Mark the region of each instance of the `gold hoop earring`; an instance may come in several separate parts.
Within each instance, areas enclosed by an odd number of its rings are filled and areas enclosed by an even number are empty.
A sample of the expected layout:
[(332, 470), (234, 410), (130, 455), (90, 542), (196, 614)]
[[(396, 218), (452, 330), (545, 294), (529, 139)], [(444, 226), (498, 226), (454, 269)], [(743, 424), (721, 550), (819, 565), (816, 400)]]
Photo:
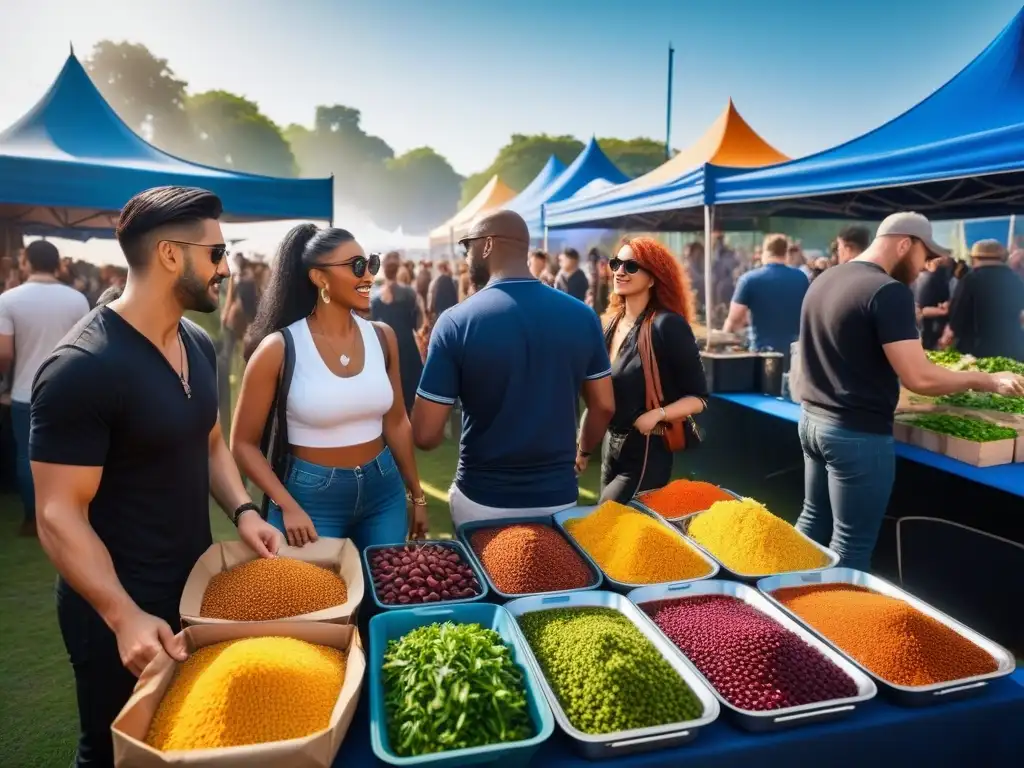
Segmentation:
[(321, 289), (320, 293), (320, 297), (324, 304), (328, 304), (331, 302), (331, 298), (328, 292), (326, 285), (324, 285)]

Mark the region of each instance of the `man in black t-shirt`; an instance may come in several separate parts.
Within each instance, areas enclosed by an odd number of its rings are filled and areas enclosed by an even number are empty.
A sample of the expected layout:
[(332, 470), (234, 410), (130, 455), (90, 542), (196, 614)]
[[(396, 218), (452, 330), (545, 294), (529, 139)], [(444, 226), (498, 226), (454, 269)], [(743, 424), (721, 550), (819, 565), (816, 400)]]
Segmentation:
[(186, 658), (177, 611), (183, 586), (197, 559), (212, 542), (208, 502), (211, 493), (239, 528), (239, 537), (262, 557), (275, 555), (281, 536), (263, 520), (249, 498), (221, 433), (217, 415), (216, 356), (211, 340), (198, 326), (182, 318), (184, 310), (216, 311), (219, 281), (227, 277), (219, 198), (205, 190), (163, 186), (132, 197), (121, 213), (116, 233), (130, 269), (123, 295), (89, 313), (64, 339), (38, 371), (32, 393), (30, 455), (37, 497), (39, 539), (58, 571), (57, 606), (59, 624), (73, 668), (81, 728), (76, 761), (77, 766), (113, 766), (110, 725), (130, 696), (140, 671), (162, 650), (179, 660)]
[(589, 286), (589, 282), (585, 273), (580, 269), (579, 260), (579, 253), (574, 248), (568, 247), (560, 254), (559, 259), (560, 270), (555, 279), (554, 287), (560, 291), (574, 297), (580, 301), (585, 302)]
[(971, 251), (971, 261), (973, 268), (958, 284), (949, 308), (949, 325), (942, 341), (946, 344), (954, 343), (960, 352), (978, 357), (1004, 356), (1024, 362), (1024, 281), (1007, 265), (1008, 253), (1002, 244), (995, 240), (983, 240), (974, 244)]
[(798, 393), (803, 405), (799, 432), (805, 458), (805, 501), (797, 527), (819, 543), (829, 546), (841, 556), (840, 566), (867, 571), (894, 481), (895, 458), (892, 428), (901, 384), (917, 393), (936, 396), (971, 389), (1009, 395), (1024, 395), (1024, 378), (1016, 375), (950, 371), (928, 362), (917, 331), (914, 296), (909, 288), (928, 260), (948, 253), (933, 241), (930, 221), (918, 213), (897, 213), (882, 221), (872, 245), (857, 258), (826, 271), (811, 284), (803, 304), (799, 344), (803, 373)]

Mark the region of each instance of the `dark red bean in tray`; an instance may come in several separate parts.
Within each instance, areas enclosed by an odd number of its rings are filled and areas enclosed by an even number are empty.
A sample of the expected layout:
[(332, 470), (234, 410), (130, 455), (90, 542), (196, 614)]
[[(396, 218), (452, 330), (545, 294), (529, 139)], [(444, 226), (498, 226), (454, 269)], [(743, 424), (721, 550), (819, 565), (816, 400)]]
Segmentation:
[(645, 604), (641, 607), (695, 665), (725, 700), (737, 708), (749, 711), (766, 711), (855, 696), (859, 690), (853, 680), (819, 651), (757, 609), (734, 597), (715, 595), (684, 598)]
[(454, 548), (433, 544), (409, 544), (404, 546), (383, 548), (371, 552), (369, 558), (371, 577), (377, 597), (384, 605), (401, 605), (440, 602), (475, 597), (481, 593), (481, 587), (470, 565)]

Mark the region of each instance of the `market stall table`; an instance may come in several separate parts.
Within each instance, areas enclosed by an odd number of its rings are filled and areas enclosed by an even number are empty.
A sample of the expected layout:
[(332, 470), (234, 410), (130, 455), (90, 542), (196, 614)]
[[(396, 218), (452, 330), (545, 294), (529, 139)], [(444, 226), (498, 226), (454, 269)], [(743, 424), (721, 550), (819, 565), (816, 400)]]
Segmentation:
[[(1010, 464), (980, 468), (906, 443), (896, 442), (895, 447), (897, 457), (909, 460), (1024, 498), (1024, 463)], [(788, 400), (759, 394), (738, 393), (734, 394), (717, 394), (716, 397), (771, 416), (795, 423), (799, 422), (801, 406)]]
[[(975, 698), (918, 708), (897, 707), (880, 697), (861, 706), (856, 714), (843, 720), (770, 733), (746, 734), (721, 719), (703, 729), (694, 741), (685, 746), (601, 761), (589, 761), (578, 756), (568, 738), (558, 731), (542, 745), (531, 761), (530, 766), (634, 768), (661, 766), (682, 766), (686, 768), (792, 768), (799, 765), (815, 764), (832, 768), (861, 768), (868, 765), (959, 765), (991, 768), (1017, 765), (1024, 748), (1024, 670), (1018, 670), (1010, 677), (997, 680)], [(375, 758), (370, 747), (367, 697), (366, 692), (334, 764), (335, 768), (386, 765)]]

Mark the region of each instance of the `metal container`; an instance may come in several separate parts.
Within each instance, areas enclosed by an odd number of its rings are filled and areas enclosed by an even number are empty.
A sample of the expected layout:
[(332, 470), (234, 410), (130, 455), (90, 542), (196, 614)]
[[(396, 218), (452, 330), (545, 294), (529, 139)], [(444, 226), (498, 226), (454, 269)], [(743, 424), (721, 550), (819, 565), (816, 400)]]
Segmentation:
[(749, 352), (725, 352), (705, 351), (700, 354), (705, 374), (708, 392), (713, 393), (757, 392), (759, 359), (758, 353)]
[[(755, 583), (760, 579), (783, 574), (770, 573), (760, 574), (749, 574), (733, 570), (729, 568), (711, 552), (689, 535), (689, 526), (695, 518), (704, 512), (699, 512), (672, 521), (693, 545), (698, 548), (720, 565), (722, 577), (750, 583)], [(794, 532), (809, 544), (826, 556), (827, 560), (826, 564), (816, 569), (806, 569), (796, 572), (803, 573), (818, 573), (834, 568), (841, 559), (838, 554), (814, 541), (794, 527)]]
[[(644, 605), (651, 602), (672, 601), (704, 595), (720, 595), (736, 598), (764, 614), (822, 654), (851, 678), (857, 686), (857, 696), (829, 700), (775, 710), (755, 711), (738, 708), (721, 695), (694, 665), (706, 685), (715, 694), (728, 717), (741, 728), (754, 732), (779, 730), (811, 723), (840, 719), (854, 712), (857, 706), (875, 696), (878, 690), (872, 679), (846, 658), (775, 606), (754, 588), (737, 582), (721, 580), (711, 580), (688, 584), (646, 587), (632, 591), (627, 597), (642, 610)], [(679, 654), (686, 658), (685, 654), (664, 634), (666, 639)]]
[(386, 604), (381, 600), (374, 583), (372, 569), (370, 563), (373, 553), (382, 549), (406, 546), (407, 543), (386, 545), (372, 545), (364, 548), (362, 554), (363, 565), (367, 576), (367, 581), (373, 601), (380, 610), (388, 610), (405, 609), (435, 605), (448, 605), (481, 601), (488, 594), (488, 583), (474, 558), (466, 551), (466, 547), (461, 542), (455, 541), (431, 541), (421, 543), (447, 549), (457, 553), (470, 567), (480, 586), (480, 593), (472, 597), (441, 600), (436, 603), (396, 604)]
[[(1015, 657), (1006, 649), (902, 589), (882, 579), (854, 569), (834, 568), (823, 572), (786, 574), (761, 579), (756, 586), (769, 600), (820, 637), (875, 681), (881, 691), (898, 703), (907, 706), (916, 706), (969, 697), (980, 693), (991, 680), (1010, 675), (1015, 670)], [(996, 660), (997, 668), (994, 672), (925, 686), (907, 686), (895, 684), (878, 676), (851, 657), (847, 652), (804, 619), (777, 600), (772, 593), (781, 588), (807, 586), (821, 584), (840, 584), (860, 586), (890, 597), (902, 600), (915, 609), (939, 622), (988, 653)]]
[(779, 352), (762, 352), (757, 354), (760, 358), (758, 367), (759, 391), (766, 396), (781, 397), (783, 390), (783, 378), (786, 360), (784, 354)]
[[(709, 570), (706, 574), (696, 578), (672, 583), (686, 583), (715, 577), (719, 571), (719, 563), (704, 550), (695, 544), (657, 514), (634, 506), (635, 510), (652, 518), (665, 527), (678, 537), (681, 543), (686, 546), (708, 565)], [(554, 514), (554, 523), (563, 533), (567, 537), (583, 551), (586, 550), (573, 537), (565, 525), (565, 521), (586, 517), (598, 508), (594, 506), (586, 506), (573, 508)], [(634, 589), (650, 585), (617, 581), (601, 568), (600, 564), (587, 554), (591, 561), (600, 569), (608, 588), (625, 594)]]
[[(677, 650), (642, 612), (622, 595), (603, 590), (576, 593), (569, 595), (529, 597), (511, 601), (505, 607), (517, 622), (517, 627), (546, 699), (559, 726), (572, 739), (578, 751), (588, 759), (617, 757), (680, 745), (694, 739), (701, 728), (713, 722), (721, 712), (718, 700), (689, 661)], [(703, 706), (702, 715), (696, 720), (604, 734), (587, 734), (572, 725), (551, 687), (518, 622), (521, 616), (530, 612), (560, 608), (599, 607), (614, 609), (627, 617), (654, 646), (679, 675), (698, 698)]]
[[(635, 508), (665, 520), (670, 523), (675, 524), (689, 516), (695, 515), (708, 510), (700, 510), (682, 515), (671, 517), (664, 515), (649, 507), (641, 501), (638, 496), (629, 502), (629, 506), (633, 506)], [(717, 487), (737, 500), (743, 499), (740, 495), (728, 489), (719, 486)]]
[[(475, 569), (481, 573), (492, 593), (504, 601), (541, 594), (551, 595), (558, 594), (566, 594), (599, 588), (602, 583), (602, 571), (589, 555), (585, 552), (565, 530), (555, 524), (551, 516), (538, 516), (534, 517), (508, 518), (492, 520), (476, 521), (464, 524), (458, 528), (457, 537), (467, 551)], [(539, 593), (510, 594), (502, 592), (496, 585), (471, 545), (470, 536), (475, 530), (505, 527), (517, 524), (540, 524), (555, 528), (583, 560), (593, 574), (592, 582), (585, 587), (569, 590)]]

